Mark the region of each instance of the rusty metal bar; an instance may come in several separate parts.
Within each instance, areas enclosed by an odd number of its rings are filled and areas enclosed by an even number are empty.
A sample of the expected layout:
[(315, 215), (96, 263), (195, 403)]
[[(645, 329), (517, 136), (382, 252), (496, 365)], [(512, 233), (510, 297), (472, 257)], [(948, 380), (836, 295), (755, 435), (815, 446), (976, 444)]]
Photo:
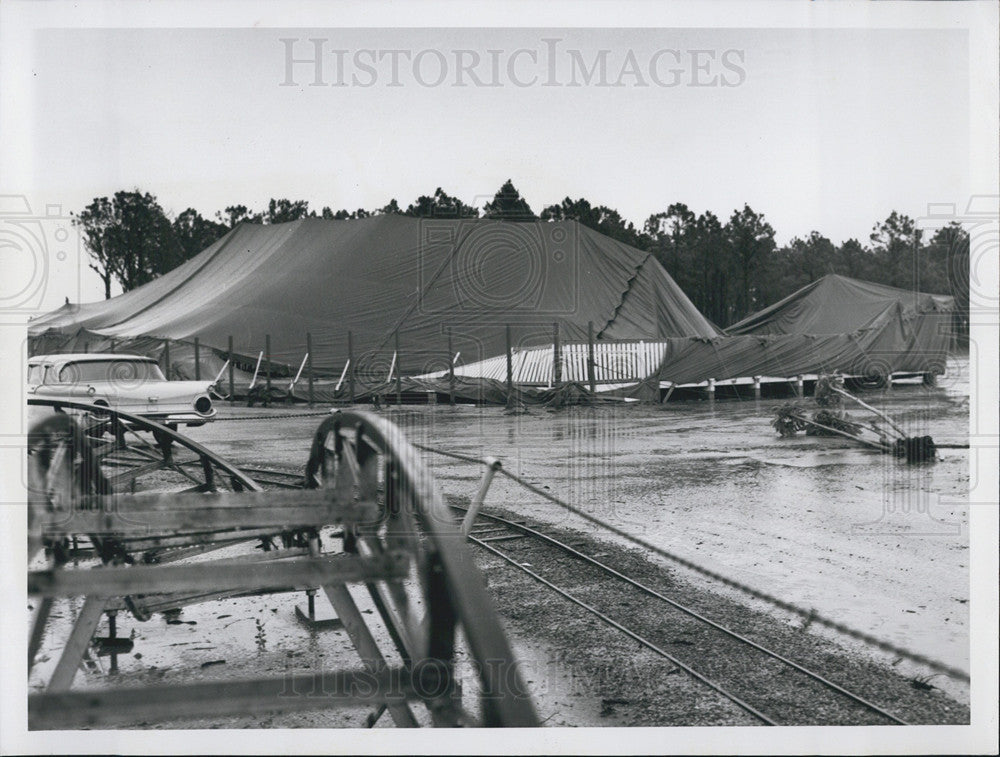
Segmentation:
[(496, 458), (488, 458), (484, 461), (486, 465), (480, 484), (479, 488), (470, 505), (462, 522), (461, 530), (463, 537), (467, 537), (471, 531), (473, 523), (483, 503), (492, 481), (495, 475), (502, 467), (502, 462)]

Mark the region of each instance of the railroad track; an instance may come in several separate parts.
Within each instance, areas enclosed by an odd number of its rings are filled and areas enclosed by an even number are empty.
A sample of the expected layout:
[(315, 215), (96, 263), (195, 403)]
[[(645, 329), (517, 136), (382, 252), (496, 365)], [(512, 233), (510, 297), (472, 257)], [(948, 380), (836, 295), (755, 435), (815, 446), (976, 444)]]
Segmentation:
[[(469, 537), (473, 544), (547, 588), (589, 618), (627, 637), (664, 662), (666, 675), (682, 671), (707, 693), (739, 709), (738, 724), (795, 725), (905, 725), (909, 724), (879, 704), (797, 661), (705, 616), (696, 609), (596, 559), (538, 526), (480, 512)], [(290, 487), (301, 481), (301, 473), (248, 466), (241, 469), (264, 486)], [(460, 517), (467, 509), (451, 505)]]

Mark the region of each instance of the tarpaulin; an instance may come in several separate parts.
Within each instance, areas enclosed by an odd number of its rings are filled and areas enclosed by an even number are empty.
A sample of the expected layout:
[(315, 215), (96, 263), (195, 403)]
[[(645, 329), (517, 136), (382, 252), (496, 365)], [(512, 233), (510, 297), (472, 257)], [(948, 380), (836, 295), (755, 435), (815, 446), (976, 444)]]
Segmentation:
[(917, 292), (830, 274), (802, 288), (771, 306), (757, 312), (724, 330), (728, 334), (759, 334), (766, 335), (789, 334), (813, 334), (818, 335), (851, 333), (880, 322), (886, 310), (894, 308), (899, 318), (905, 321), (919, 320), (926, 315), (937, 321), (950, 323), (950, 318), (940, 318), (940, 314), (951, 313), (956, 310), (955, 297)]
[(62, 351), (84, 339), (114, 339), (122, 345), (142, 338), (191, 343), (196, 336), (205, 350), (226, 350), (230, 335), (242, 362), (252, 364), (270, 336), (272, 364), (297, 367), (307, 350), (307, 332), (311, 337), (313, 371), (319, 374), (338, 376), (347, 361), (350, 331), (357, 375), (370, 382), (387, 378), (391, 368), (415, 376), (448, 367), (448, 340), (465, 363), (505, 353), (508, 324), (515, 349), (552, 342), (556, 322), (565, 341), (586, 341), (589, 322), (600, 339), (658, 339), (719, 334), (651, 255), (611, 239), (573, 221), (520, 223), (483, 220), (423, 219), (384, 214), (368, 219), (337, 221), (311, 219), (276, 225), (241, 224), (193, 259), (148, 284), (104, 302), (62, 307), (29, 323), (32, 353)]

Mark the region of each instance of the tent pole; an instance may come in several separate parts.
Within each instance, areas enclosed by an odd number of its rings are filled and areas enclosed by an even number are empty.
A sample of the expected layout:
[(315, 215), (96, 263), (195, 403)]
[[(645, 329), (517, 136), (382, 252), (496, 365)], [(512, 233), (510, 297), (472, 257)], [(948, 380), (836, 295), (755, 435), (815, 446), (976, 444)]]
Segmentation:
[(558, 322), (554, 322), (553, 325), (553, 383), (554, 387), (560, 386), (562, 382), (562, 365), (560, 339), (560, 331)]
[(233, 352), (234, 348), (232, 335), (228, 335), (228, 348), (229, 368), (228, 377), (229, 387), (228, 385), (229, 401), (230, 405), (234, 405), (234, 365)]
[(201, 380), (200, 360), (200, 343), (199, 339), (196, 335), (194, 338), (194, 360), (195, 364), (194, 368), (195, 372), (195, 380), (197, 381)]
[(306, 340), (308, 364), (308, 372), (307, 376), (308, 384), (308, 404), (311, 408), (314, 404), (314, 386), (313, 363), (312, 354), (313, 356), (311, 333), (307, 331)]
[(507, 404), (509, 408), (513, 400), (513, 376), (512, 353), (512, 347), (511, 328), (509, 324), (506, 325), (506, 360), (507, 382)]
[(351, 331), (348, 331), (348, 380), (350, 401), (353, 405), (355, 402), (355, 364), (353, 352), (353, 336)]
[(449, 399), (451, 407), (455, 405), (455, 382), (454, 365), (452, 335), (451, 327), (447, 328), (447, 355), (449, 363)]
[(171, 378), (171, 367), (170, 354), (169, 339), (164, 339), (164, 360), (165, 366), (164, 370), (166, 379), (169, 381)]
[(264, 403), (265, 408), (270, 405), (271, 389), (271, 339), (270, 334), (265, 334), (265, 351), (266, 355), (265, 370), (265, 377), (266, 381), (265, 388), (266, 393)]
[(594, 344), (593, 321), (588, 321), (588, 353), (587, 372), (590, 392), (596, 395), (595, 357), (594, 350)]
[(401, 361), (399, 339), (399, 332), (397, 328), (395, 335), (395, 344), (396, 368), (396, 404), (401, 406), (401, 372), (400, 367)]

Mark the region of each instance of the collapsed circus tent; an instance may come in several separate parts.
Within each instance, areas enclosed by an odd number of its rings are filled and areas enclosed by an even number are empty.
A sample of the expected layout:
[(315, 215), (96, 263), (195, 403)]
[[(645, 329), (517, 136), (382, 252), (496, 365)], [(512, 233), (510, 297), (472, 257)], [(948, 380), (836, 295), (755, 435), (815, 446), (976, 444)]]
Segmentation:
[[(109, 349), (152, 355), (176, 378), (213, 377), (231, 356), (236, 367), (235, 393), (245, 394), (262, 351), (270, 345), (271, 375), (288, 387), (308, 351), (318, 401), (348, 396), (345, 374), (356, 380), (350, 391), (358, 399), (387, 391), (391, 377), (402, 391), (446, 392), (481, 401), (501, 400), (508, 392), (500, 374), (481, 370), (506, 353), (508, 333), (514, 354), (553, 345), (556, 324), (568, 367), (575, 347), (586, 343), (592, 326), (596, 343), (646, 354), (648, 367), (627, 376), (639, 388), (623, 390), (624, 374), (615, 391), (654, 399), (662, 384), (684, 384), (758, 376), (784, 377), (825, 372), (885, 376), (895, 372), (942, 373), (952, 337), (953, 297), (908, 291), (830, 274), (720, 333), (698, 310), (650, 254), (611, 239), (575, 222), (512, 222), (380, 216), (349, 221), (306, 220), (276, 225), (241, 224), (194, 258), (152, 282), (111, 300), (85, 305), (66, 305), (29, 323), (31, 354)], [(583, 362), (576, 360), (577, 374), (563, 373), (562, 384), (581, 386), (587, 382)], [(549, 384), (520, 387), (525, 397), (560, 389)], [(462, 366), (457, 379), (448, 378), (449, 365)], [(302, 384), (296, 384), (293, 394), (303, 398)]]
[(308, 350), (315, 375), (335, 379), (353, 354), (355, 375), (361, 386), (381, 383), (394, 371), (410, 377), (446, 368), (457, 352), (464, 364), (505, 353), (508, 327), (514, 349), (553, 342), (554, 323), (564, 341), (586, 342), (591, 323), (596, 339), (615, 340), (715, 337), (718, 333), (650, 254), (611, 239), (575, 222), (507, 222), (480, 220), (424, 219), (382, 214), (372, 218), (344, 221), (310, 219), (275, 225), (241, 224), (194, 258), (144, 286), (104, 302), (64, 306), (28, 324), (33, 354), (114, 348), (165, 358), (169, 348), (171, 375), (193, 375), (193, 340), (199, 339), (200, 373), (208, 377), (231, 352), (242, 371), (251, 371), (269, 339), (272, 367), (280, 374), (293, 374)]
[(884, 379), (893, 373), (943, 374), (954, 333), (955, 297), (901, 289), (831, 274), (806, 286), (773, 305), (749, 316), (726, 329), (726, 336), (706, 339), (668, 339), (659, 374), (661, 380), (683, 383), (751, 376), (785, 377), (830, 372)]
[(756, 334), (769, 335), (792, 334), (815, 334), (820, 335), (849, 333), (877, 325), (885, 320), (886, 315), (892, 315), (912, 324), (919, 332), (928, 323), (936, 324), (943, 323), (950, 328), (951, 316), (941, 317), (956, 310), (955, 297), (917, 292), (831, 274), (806, 286), (771, 306), (751, 315), (726, 329), (727, 334)]
[[(647, 399), (658, 399), (660, 389), (675, 386), (707, 385), (708, 381), (749, 383), (756, 378), (785, 381), (791, 377), (833, 373), (868, 379), (879, 385), (893, 374), (943, 374), (954, 330), (955, 299), (949, 296), (918, 293), (830, 274), (729, 328), (726, 335), (674, 337), (642, 343), (597, 345), (596, 377), (605, 389)], [(518, 350), (512, 361), (515, 384), (534, 383), (542, 397), (553, 388), (550, 350)], [(505, 360), (500, 357), (461, 367), (461, 380), (478, 377), (489, 384), (491, 392), (502, 395)], [(562, 345), (563, 381), (587, 384), (587, 368), (574, 345)], [(617, 377), (611, 376), (619, 365), (625, 368)], [(442, 372), (422, 378), (442, 378)]]

